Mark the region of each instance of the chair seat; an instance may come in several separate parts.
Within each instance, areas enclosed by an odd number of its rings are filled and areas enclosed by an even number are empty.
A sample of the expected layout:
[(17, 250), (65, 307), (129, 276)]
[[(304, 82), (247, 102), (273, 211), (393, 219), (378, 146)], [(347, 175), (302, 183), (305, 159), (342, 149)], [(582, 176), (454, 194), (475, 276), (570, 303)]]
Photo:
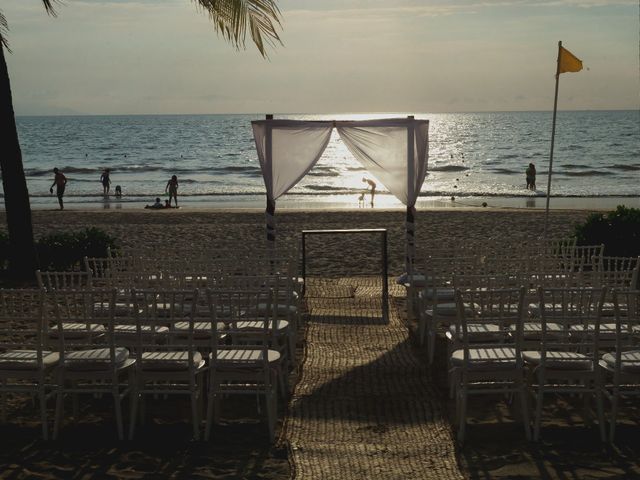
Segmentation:
[[(133, 308), (133, 304), (129, 302), (116, 302), (114, 305), (114, 312), (115, 316), (126, 316), (132, 314)], [(94, 310), (98, 315), (107, 316), (109, 312), (108, 311), (108, 304), (101, 302), (94, 302)]]
[[(189, 367), (189, 351), (154, 351), (152, 352), (143, 352), (141, 356), (141, 364), (144, 370), (187, 370)], [(205, 362), (200, 352), (194, 351), (192, 357), (193, 366), (197, 369), (202, 368)]]
[[(297, 314), (297, 307), (294, 305), (280, 304), (276, 304), (276, 311), (277, 315), (293, 315)], [(273, 305), (269, 305), (265, 303), (259, 303), (256, 308), (258, 313), (263, 313), (269, 309), (270, 307), (273, 308)]]
[[(64, 332), (64, 337), (67, 339), (74, 339), (83, 338), (90, 334), (103, 334), (106, 330), (102, 324), (91, 324), (87, 325), (86, 323), (63, 323), (62, 328)], [(50, 336), (54, 338), (58, 338), (58, 330), (56, 328), (50, 330)]]
[[(221, 349), (216, 351), (216, 362), (229, 366), (259, 366), (264, 360), (264, 353), (262, 349)], [(280, 352), (273, 350), (267, 350), (267, 362), (271, 364), (280, 360)], [(210, 358), (213, 358), (213, 354), (210, 354)]]
[[(516, 349), (509, 347), (498, 347), (496, 348), (483, 348), (469, 349), (469, 361), (468, 368), (471, 370), (485, 370), (510, 369), (516, 367)], [(454, 351), (451, 356), (451, 362), (454, 367), (462, 367), (464, 364), (464, 350), (460, 349)]]
[[(467, 325), (467, 331), (470, 341), (500, 341), (505, 336), (499, 325), (493, 324), (476, 324), (472, 323)], [(455, 338), (462, 339), (462, 328), (452, 324), (449, 328), (451, 335)]]
[[(599, 338), (605, 338), (609, 340), (616, 337), (616, 323), (600, 323)], [(581, 325), (573, 325), (569, 328), (571, 335), (579, 335), (590, 334), (594, 332), (595, 328), (595, 324), (589, 324), (585, 325), (579, 324)], [(621, 334), (627, 334), (629, 327), (623, 324), (621, 327)]]
[[(235, 323), (235, 328), (238, 330), (251, 330), (260, 331), (264, 330), (264, 321), (239, 321)], [(278, 331), (281, 332), (287, 330), (289, 327), (289, 322), (285, 320), (278, 320)], [(268, 331), (273, 329), (273, 321), (269, 321), (267, 327)]]
[[(118, 324), (114, 326), (114, 333), (118, 335), (127, 334), (135, 335), (137, 332), (137, 326), (129, 324)], [(150, 334), (150, 333), (155, 331), (155, 334), (165, 334), (169, 331), (168, 327), (162, 326), (156, 326), (155, 330), (149, 325), (141, 325), (141, 332)]]
[[(632, 351), (621, 352), (621, 366), (620, 370), (625, 373), (640, 373), (640, 350), (632, 350)], [(602, 356), (602, 360), (605, 362), (606, 366), (613, 370), (616, 366), (616, 356), (612, 353), (607, 353)]]
[(74, 351), (66, 353), (64, 363), (65, 367), (72, 370), (105, 370), (113, 366), (120, 368), (129, 360), (129, 353), (128, 349), (121, 347), (114, 348), (114, 364), (111, 364), (110, 349), (106, 348), (82, 350)]
[[(173, 315), (178, 315), (182, 314), (184, 316), (191, 314), (191, 304), (183, 304), (185, 305), (177, 304), (172, 305), (164, 303), (156, 303), (155, 309), (159, 316), (165, 317), (170, 315), (173, 311)], [(152, 309), (154, 306), (150, 305)]]
[[(9, 350), (0, 354), (0, 370), (32, 370), (37, 368), (37, 350)], [(44, 369), (50, 368), (58, 363), (59, 359), (59, 355), (57, 352), (43, 351), (42, 354), (42, 365)]]
[(454, 301), (455, 291), (453, 288), (428, 288), (419, 292), (419, 298), (430, 300), (445, 301)]
[[(529, 314), (535, 317), (540, 317), (540, 313), (539, 304), (535, 303), (531, 303), (528, 307)], [(544, 303), (544, 307), (546, 312), (551, 312), (555, 311), (560, 312), (562, 308), (561, 304)], [(578, 306), (571, 307), (575, 310)], [(570, 310), (568, 313), (572, 313)], [(576, 311), (575, 313), (580, 313)]]
[[(554, 370), (576, 370), (591, 371), (593, 365), (591, 360), (584, 354), (576, 352), (554, 351), (550, 351), (546, 353), (546, 360), (545, 367)], [(524, 351), (522, 355), (525, 362), (536, 366), (541, 364), (541, 352), (535, 351)]]
[[(542, 322), (523, 322), (523, 338), (527, 340), (536, 339), (540, 339), (542, 334)], [(556, 337), (564, 333), (564, 327), (560, 324), (550, 322), (546, 324), (546, 334)], [(508, 329), (512, 332), (516, 331), (516, 325), (511, 325)]]
[(603, 302), (602, 305), (602, 316), (614, 316), (615, 314), (615, 308), (613, 302)]
[(404, 286), (407, 288), (413, 287), (414, 288), (423, 288), (426, 284), (427, 281), (431, 279), (431, 277), (416, 273), (410, 276), (408, 273), (404, 273), (396, 279), (396, 283)]
[[(438, 303), (434, 308), (425, 310), (425, 314), (428, 316), (433, 317), (435, 309), (437, 316), (444, 317), (455, 317), (457, 314), (457, 308), (455, 303), (445, 302), (447, 303)], [(473, 316), (474, 312), (470, 305), (465, 305), (465, 312), (469, 317)]]
[[(210, 338), (212, 329), (212, 325), (211, 322), (194, 322), (194, 326), (193, 330), (195, 338)], [(173, 326), (173, 331), (182, 334), (187, 335), (189, 331), (189, 322), (185, 321), (180, 322), (176, 322)], [(224, 332), (226, 325), (221, 322), (217, 322), (217, 332), (221, 339)]]

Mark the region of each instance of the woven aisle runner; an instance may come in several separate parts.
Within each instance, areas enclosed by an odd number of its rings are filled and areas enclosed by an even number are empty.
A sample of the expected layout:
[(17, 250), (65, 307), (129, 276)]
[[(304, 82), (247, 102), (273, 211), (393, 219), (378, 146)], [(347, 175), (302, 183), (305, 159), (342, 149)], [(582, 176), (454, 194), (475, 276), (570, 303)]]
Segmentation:
[(448, 423), (443, 417), (437, 393), (429, 383), (425, 362), (416, 357), (405, 325), (392, 298), (404, 292), (391, 290), (390, 323), (384, 323), (381, 318), (380, 284), (375, 278), (336, 279), (330, 283), (309, 280), (306, 297), (309, 315), (306, 333), (306, 349), (300, 377), (293, 394), (284, 433), (291, 447), (295, 478), (302, 479), (436, 479), (462, 478), (457, 466), (454, 443)]

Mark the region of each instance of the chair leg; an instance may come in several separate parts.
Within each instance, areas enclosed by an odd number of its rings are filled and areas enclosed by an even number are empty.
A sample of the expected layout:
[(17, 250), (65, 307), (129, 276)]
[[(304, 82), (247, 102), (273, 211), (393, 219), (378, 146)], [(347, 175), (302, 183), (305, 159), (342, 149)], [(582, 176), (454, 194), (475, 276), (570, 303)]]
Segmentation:
[(436, 335), (435, 328), (433, 325), (428, 328), (427, 333), (427, 341), (428, 361), (431, 366), (434, 361), (435, 355), (435, 351)]
[(293, 331), (288, 333), (288, 354), (292, 364), (295, 363), (296, 347), (296, 336), (294, 332)]
[(208, 441), (210, 437), (212, 422), (213, 422), (214, 408), (214, 398), (216, 395), (211, 387), (209, 390), (207, 402), (206, 422), (205, 425), (205, 434), (204, 439)]
[(602, 442), (606, 442), (607, 440), (605, 421), (603, 401), (603, 396), (602, 389), (597, 386), (596, 395), (596, 403), (599, 427), (601, 439)]
[(615, 433), (617, 422), (618, 407), (619, 401), (619, 397), (620, 393), (618, 388), (614, 388), (611, 399), (611, 411), (610, 426), (609, 441), (613, 443), (615, 439)]
[[(58, 437), (59, 430), (62, 419), (63, 413), (64, 391), (61, 383), (60, 383), (56, 395), (56, 407), (55, 412), (54, 429), (53, 438), (55, 441)], [(61, 376), (59, 382), (62, 382), (64, 381)]]
[(190, 396), (191, 402), (192, 418), (194, 439), (199, 441), (200, 437), (199, 430), (200, 432), (198, 409), (198, 394), (197, 385), (192, 385)]
[(520, 385), (520, 394), (522, 413), (522, 418), (525, 431), (525, 435), (527, 440), (531, 440), (530, 422), (529, 413), (528, 397), (528, 393), (524, 384)]
[(116, 422), (118, 438), (119, 440), (123, 440), (124, 436), (123, 425), (123, 421), (121, 401), (118, 388), (113, 390), (114, 405), (116, 417)]
[(6, 403), (7, 401), (7, 396), (5, 388), (7, 384), (7, 380), (3, 378), (1, 384), (3, 388), (2, 392), (0, 392), (1, 400), (1, 417), (2, 423), (6, 423), (7, 419), (7, 407)]
[[(72, 394), (72, 410), (73, 420), (74, 424), (76, 424), (78, 420), (79, 414), (79, 403), (78, 394), (74, 392)], [(77, 383), (73, 380), (71, 385), (73, 390), (76, 390), (77, 386)]]
[(47, 421), (46, 400), (46, 393), (44, 385), (41, 382), (38, 393), (40, 408), (40, 412), (42, 427), (42, 435), (44, 440), (48, 440), (48, 425)]
[(539, 384), (536, 400), (536, 410), (534, 428), (534, 433), (533, 438), (535, 442), (539, 441), (542, 410), (544, 393), (543, 389), (542, 384)]
[(266, 392), (266, 407), (268, 419), (267, 420), (268, 424), (269, 436), (271, 442), (275, 441), (275, 428), (277, 412), (277, 394), (272, 388)]
[(282, 398), (286, 399), (289, 391), (288, 388), (287, 373), (285, 368), (281, 364), (278, 368), (277, 376), (278, 376), (277, 382), (279, 386)]
[(129, 436), (129, 440), (133, 440), (135, 432), (135, 428), (137, 419), (137, 414), (139, 398), (138, 392), (136, 386), (134, 386), (130, 394), (130, 413)]
[(466, 426), (466, 420), (467, 398), (468, 394), (466, 386), (462, 386), (458, 391), (459, 399), (459, 409), (458, 416), (459, 420), (458, 437), (458, 442), (461, 446), (464, 441)]

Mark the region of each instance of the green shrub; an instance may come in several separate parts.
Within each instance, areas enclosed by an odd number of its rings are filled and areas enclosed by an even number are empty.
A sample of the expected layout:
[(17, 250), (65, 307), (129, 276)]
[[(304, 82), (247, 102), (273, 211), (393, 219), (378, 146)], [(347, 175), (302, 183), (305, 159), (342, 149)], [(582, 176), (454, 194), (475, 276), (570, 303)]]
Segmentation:
[(588, 216), (584, 224), (575, 226), (575, 234), (578, 245), (605, 245), (604, 254), (608, 256), (640, 256), (640, 209), (626, 207), (620, 204), (614, 212), (592, 214)]
[(89, 228), (79, 232), (54, 234), (41, 238), (36, 245), (41, 270), (53, 270), (60, 271), (77, 269), (82, 266), (83, 256), (98, 257), (106, 257), (108, 248), (117, 249), (115, 239), (97, 228)]

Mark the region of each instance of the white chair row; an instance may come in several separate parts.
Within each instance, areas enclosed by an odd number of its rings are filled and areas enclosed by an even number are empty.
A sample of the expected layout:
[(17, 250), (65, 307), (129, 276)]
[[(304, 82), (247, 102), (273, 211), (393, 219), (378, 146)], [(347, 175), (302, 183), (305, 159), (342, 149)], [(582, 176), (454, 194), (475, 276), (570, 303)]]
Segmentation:
[[(455, 308), (453, 304), (453, 292), (457, 278), (465, 284), (464, 278), (473, 279), (474, 277), (488, 281), (495, 287), (501, 285), (496, 282), (501, 278), (502, 286), (525, 285), (529, 296), (535, 297), (535, 290), (538, 286), (549, 287), (566, 287), (589, 286), (596, 288), (637, 288), (640, 269), (640, 260), (635, 258), (601, 257), (595, 267), (585, 271), (581, 269), (569, 270), (548, 268), (537, 270), (519, 270), (506, 260), (492, 263), (481, 257), (459, 257), (461, 258), (431, 259), (421, 270), (425, 273), (411, 278), (405, 285), (407, 289), (407, 314), (410, 319), (416, 318), (418, 325), (418, 339), (421, 346), (426, 340), (431, 362), (434, 357), (435, 336), (441, 325), (448, 325), (455, 316)], [(608, 311), (612, 313), (611, 306)]]
[(540, 317), (534, 321), (526, 316), (525, 287), (496, 289), (456, 290), (457, 327), (455, 333), (448, 336), (452, 344), (449, 360), (451, 381), (456, 399), (459, 441), (464, 442), (468, 396), (477, 394), (500, 393), (519, 395), (526, 437), (531, 438), (529, 419), (529, 392), (535, 401), (533, 420), (533, 439), (539, 440), (544, 399), (548, 393), (582, 394), (587, 398), (595, 397), (599, 429), (602, 440), (606, 439), (603, 397), (611, 399), (609, 439), (613, 442), (620, 396), (640, 395), (640, 348), (637, 343), (640, 332), (640, 290), (613, 290), (614, 318), (614, 339), (611, 351), (603, 350), (601, 340), (602, 314), (608, 289), (578, 288), (538, 288), (538, 310)]
[[(199, 405), (208, 371), (208, 412), (205, 432), (208, 439), (222, 396), (241, 393), (262, 396), (267, 406), (269, 433), (274, 438), (278, 378), (282, 374), (280, 350), (271, 348), (278, 322), (273, 306), (274, 292), (267, 288), (252, 290), (203, 290), (208, 315), (198, 311), (199, 290), (132, 290), (130, 317), (116, 317), (117, 289), (53, 290), (50, 295), (53, 301), (48, 303), (42, 290), (0, 290), (0, 326), (2, 337), (6, 342), (0, 355), (0, 375), (3, 397), (9, 392), (29, 392), (38, 396), (44, 438), (48, 438), (47, 399), (56, 396), (54, 435), (56, 439), (63, 420), (64, 397), (73, 396), (74, 415), (78, 412), (77, 395), (82, 394), (111, 394), (113, 398), (118, 436), (124, 438), (121, 401), (130, 397), (130, 438), (134, 435), (140, 402), (151, 395), (181, 394), (190, 396), (194, 437), (199, 439), (200, 423)], [(74, 330), (71, 335), (63, 326), (70, 323), (84, 324), (88, 328)], [(203, 324), (208, 327), (208, 345), (202, 342)], [(97, 334), (90, 325), (104, 325), (104, 331)], [(54, 312), (48, 312), (48, 305), (53, 305)], [(181, 322), (182, 328), (173, 328)]]

